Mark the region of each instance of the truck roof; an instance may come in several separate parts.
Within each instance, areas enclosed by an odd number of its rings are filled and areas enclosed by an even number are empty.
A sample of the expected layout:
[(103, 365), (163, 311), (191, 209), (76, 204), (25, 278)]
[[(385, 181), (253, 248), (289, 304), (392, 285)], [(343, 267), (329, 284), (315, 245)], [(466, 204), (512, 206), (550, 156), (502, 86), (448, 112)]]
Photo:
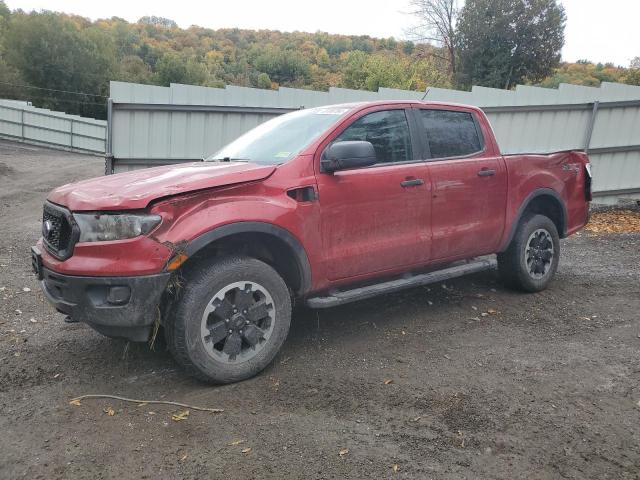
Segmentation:
[(350, 102), (337, 104), (325, 105), (321, 107), (339, 107), (344, 108), (357, 109), (374, 106), (393, 105), (401, 104), (404, 105), (412, 105), (444, 107), (450, 107), (475, 110), (476, 111), (482, 111), (479, 107), (471, 105), (452, 102), (431, 101), (411, 100), (375, 100), (377, 101), (372, 101)]

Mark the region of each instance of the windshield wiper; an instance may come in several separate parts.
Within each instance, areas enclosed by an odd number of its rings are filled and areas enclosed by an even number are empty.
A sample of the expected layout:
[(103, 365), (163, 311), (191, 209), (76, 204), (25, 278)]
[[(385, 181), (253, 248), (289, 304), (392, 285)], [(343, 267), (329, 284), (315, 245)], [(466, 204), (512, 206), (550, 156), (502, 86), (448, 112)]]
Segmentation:
[(218, 158), (208, 159), (205, 161), (225, 162), (248, 162), (252, 161), (250, 159), (242, 158), (222, 157), (223, 158)]

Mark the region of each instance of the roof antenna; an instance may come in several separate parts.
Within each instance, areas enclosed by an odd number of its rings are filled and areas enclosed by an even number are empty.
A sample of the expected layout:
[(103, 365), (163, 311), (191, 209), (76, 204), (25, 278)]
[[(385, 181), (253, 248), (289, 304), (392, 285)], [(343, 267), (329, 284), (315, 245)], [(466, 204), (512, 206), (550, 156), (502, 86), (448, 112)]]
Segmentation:
[(425, 92), (422, 98), (421, 97), (421, 101), (424, 101), (427, 96), (429, 93), (431, 89), (431, 87), (427, 87)]

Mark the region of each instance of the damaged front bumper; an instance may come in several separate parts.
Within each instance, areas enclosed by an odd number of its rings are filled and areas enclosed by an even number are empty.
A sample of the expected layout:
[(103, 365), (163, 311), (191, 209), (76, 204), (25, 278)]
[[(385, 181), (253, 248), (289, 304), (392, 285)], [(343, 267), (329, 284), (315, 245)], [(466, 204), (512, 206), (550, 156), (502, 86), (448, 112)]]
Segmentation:
[(171, 276), (170, 272), (151, 275), (102, 277), (64, 275), (43, 267), (38, 248), (32, 246), (32, 261), (35, 273), (41, 281), (42, 288), (47, 298), (59, 312), (69, 315), (73, 319), (86, 323), (100, 333), (109, 337), (122, 338), (133, 341), (147, 341), (154, 322), (158, 319), (161, 299)]

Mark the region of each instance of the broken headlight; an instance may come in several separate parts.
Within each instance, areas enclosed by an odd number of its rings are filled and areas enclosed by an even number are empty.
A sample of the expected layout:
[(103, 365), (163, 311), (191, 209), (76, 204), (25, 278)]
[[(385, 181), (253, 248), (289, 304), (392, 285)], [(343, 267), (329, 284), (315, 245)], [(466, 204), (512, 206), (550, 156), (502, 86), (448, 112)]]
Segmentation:
[(73, 216), (80, 230), (79, 242), (111, 241), (132, 238), (149, 233), (154, 228), (160, 223), (161, 217), (157, 215), (141, 214), (79, 213), (74, 213)]

